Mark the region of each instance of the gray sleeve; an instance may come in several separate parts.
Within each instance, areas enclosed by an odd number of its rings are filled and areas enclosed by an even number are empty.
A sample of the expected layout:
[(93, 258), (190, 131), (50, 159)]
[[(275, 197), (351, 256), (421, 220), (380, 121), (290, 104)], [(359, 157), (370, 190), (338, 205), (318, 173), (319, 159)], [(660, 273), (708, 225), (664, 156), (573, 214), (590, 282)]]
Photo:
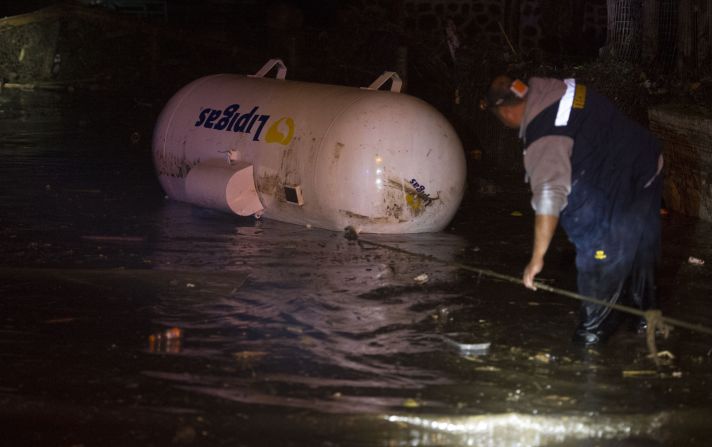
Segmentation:
[(524, 154), (524, 164), (533, 194), (531, 203), (536, 214), (551, 215), (558, 216), (567, 204), (567, 197), (571, 190), (571, 163), (570, 159), (574, 140), (566, 136), (547, 136), (539, 139), (530, 144)]

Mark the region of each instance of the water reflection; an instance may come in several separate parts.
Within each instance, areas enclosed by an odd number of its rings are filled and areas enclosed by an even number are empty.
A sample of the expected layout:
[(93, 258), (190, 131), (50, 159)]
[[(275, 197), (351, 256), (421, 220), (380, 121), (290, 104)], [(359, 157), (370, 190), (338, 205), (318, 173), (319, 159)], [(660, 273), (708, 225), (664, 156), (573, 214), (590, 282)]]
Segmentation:
[(164, 353), (177, 354), (182, 351), (182, 329), (174, 327), (157, 333), (151, 334), (148, 338), (148, 351), (152, 353)]
[[(213, 273), (211, 278), (160, 296), (160, 304), (155, 309), (156, 324), (166, 327), (181, 327), (185, 332), (182, 355), (205, 357), (220, 364), (220, 369), (235, 372), (235, 376), (175, 373), (170, 371), (146, 371), (147, 375), (173, 381), (183, 388), (239, 402), (294, 406), (329, 411), (372, 411), (400, 405), (407, 397), (426, 387), (451, 383), (450, 379), (418, 360), (442, 349), (442, 342), (429, 330), (434, 312), (451, 295), (437, 284), (449, 284), (458, 273), (453, 269), (423, 258), (418, 263), (380, 250), (364, 249), (337, 233), (269, 221), (248, 222), (236, 227), (223, 217), (190, 209), (184, 205), (169, 203), (163, 208), (163, 231), (152, 244), (156, 268), (190, 269), (199, 277), (202, 270)], [(464, 238), (439, 233), (435, 235), (379, 237), (378, 241), (421, 252), (425, 256), (457, 253), (465, 246)], [(246, 274), (245, 286), (228, 291), (216, 284), (216, 270), (226, 277)], [(427, 271), (430, 283), (421, 286), (412, 279)]]
[[(627, 415), (622, 417), (554, 415), (544, 416), (510, 413), (511, 414), (453, 417), (387, 416), (389, 422), (404, 424), (412, 428), (409, 446), (442, 446), (449, 445), (472, 446), (520, 446), (534, 447), (556, 445), (576, 445), (575, 441), (594, 440), (599, 442), (616, 441), (632, 438), (662, 438), (662, 428), (669, 420), (669, 414), (641, 415)], [(647, 442), (643, 445), (661, 445), (653, 442)]]

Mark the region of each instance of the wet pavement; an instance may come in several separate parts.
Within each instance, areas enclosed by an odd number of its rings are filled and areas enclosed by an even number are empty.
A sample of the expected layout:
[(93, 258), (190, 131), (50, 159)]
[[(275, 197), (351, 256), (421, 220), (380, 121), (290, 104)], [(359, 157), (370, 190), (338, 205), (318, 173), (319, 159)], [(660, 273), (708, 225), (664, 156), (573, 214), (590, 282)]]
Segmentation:
[[(712, 337), (677, 328), (657, 348), (672, 355), (655, 362), (648, 357), (644, 337), (623, 328), (603, 347), (586, 350), (570, 345), (578, 303), (568, 298), (493, 279), (453, 267), (453, 261), (518, 277), (528, 258), (532, 230), (527, 191), (517, 176), (478, 173), (455, 220), (445, 233), (413, 235), (361, 235), (361, 239), (421, 254), (413, 255), (346, 239), (343, 234), (264, 220), (231, 216), (165, 200), (150, 163), (150, 126), (162, 106), (124, 97), (92, 102), (81, 95), (5, 91), (0, 96), (0, 149), (3, 159), (0, 180), (0, 426), (5, 445), (90, 446), (180, 445), (439, 446), (614, 446), (709, 445), (712, 434)], [(664, 315), (712, 327), (710, 266), (689, 264), (689, 256), (712, 260), (712, 224), (672, 214), (665, 218), (663, 268), (659, 282)], [(558, 233), (541, 279), (558, 288), (574, 290), (573, 250)], [(478, 351), (462, 352), (457, 343), (490, 343)]]

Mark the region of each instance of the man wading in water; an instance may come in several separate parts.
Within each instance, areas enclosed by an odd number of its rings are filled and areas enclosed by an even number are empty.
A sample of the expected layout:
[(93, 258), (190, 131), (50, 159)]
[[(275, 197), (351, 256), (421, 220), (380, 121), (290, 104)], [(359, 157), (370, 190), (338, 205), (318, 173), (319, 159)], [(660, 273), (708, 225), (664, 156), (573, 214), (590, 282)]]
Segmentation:
[[(480, 105), (483, 110), (490, 110), (506, 127), (519, 128), (519, 136), (524, 142), (524, 165), (532, 193), (532, 206), (535, 211), (533, 254), (521, 277), (525, 286), (535, 290), (534, 279), (544, 266), (544, 258), (557, 226), (561, 224), (576, 249), (578, 293), (611, 303), (631, 301), (643, 311), (656, 307), (655, 273), (660, 251), (660, 206), (662, 183), (661, 171), (663, 162), (659, 143), (648, 131), (619, 111), (608, 99), (572, 79), (533, 78), (526, 84), (503, 74), (494, 79)], [(574, 342), (589, 345), (604, 342), (620, 323), (618, 313), (605, 306), (582, 302), (579, 322), (573, 337)], [(639, 319), (638, 330), (646, 330), (645, 319)]]

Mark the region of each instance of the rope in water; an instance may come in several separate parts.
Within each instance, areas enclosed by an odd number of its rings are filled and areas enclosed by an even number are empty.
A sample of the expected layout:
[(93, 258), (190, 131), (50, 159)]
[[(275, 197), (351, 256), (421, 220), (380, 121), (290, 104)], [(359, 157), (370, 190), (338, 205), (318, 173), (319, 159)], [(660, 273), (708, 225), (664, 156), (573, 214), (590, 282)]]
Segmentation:
[[(609, 307), (616, 310), (645, 318), (648, 324), (646, 341), (652, 356), (658, 352), (655, 346), (655, 333), (657, 329), (666, 337), (670, 326), (678, 327), (705, 334), (712, 335), (712, 328), (699, 324), (692, 323), (669, 317), (663, 316), (660, 310), (651, 310), (645, 311), (616, 303), (611, 303), (566, 290), (553, 287), (539, 282), (535, 282), (535, 288), (570, 298)], [(443, 260), (431, 255), (422, 254), (385, 244), (361, 239), (352, 227), (347, 227), (345, 235), (347, 239), (356, 241), (360, 244), (369, 245), (412, 256), (430, 260), (446, 265), (515, 284), (523, 284), (523, 281), (519, 278), (457, 262)]]

